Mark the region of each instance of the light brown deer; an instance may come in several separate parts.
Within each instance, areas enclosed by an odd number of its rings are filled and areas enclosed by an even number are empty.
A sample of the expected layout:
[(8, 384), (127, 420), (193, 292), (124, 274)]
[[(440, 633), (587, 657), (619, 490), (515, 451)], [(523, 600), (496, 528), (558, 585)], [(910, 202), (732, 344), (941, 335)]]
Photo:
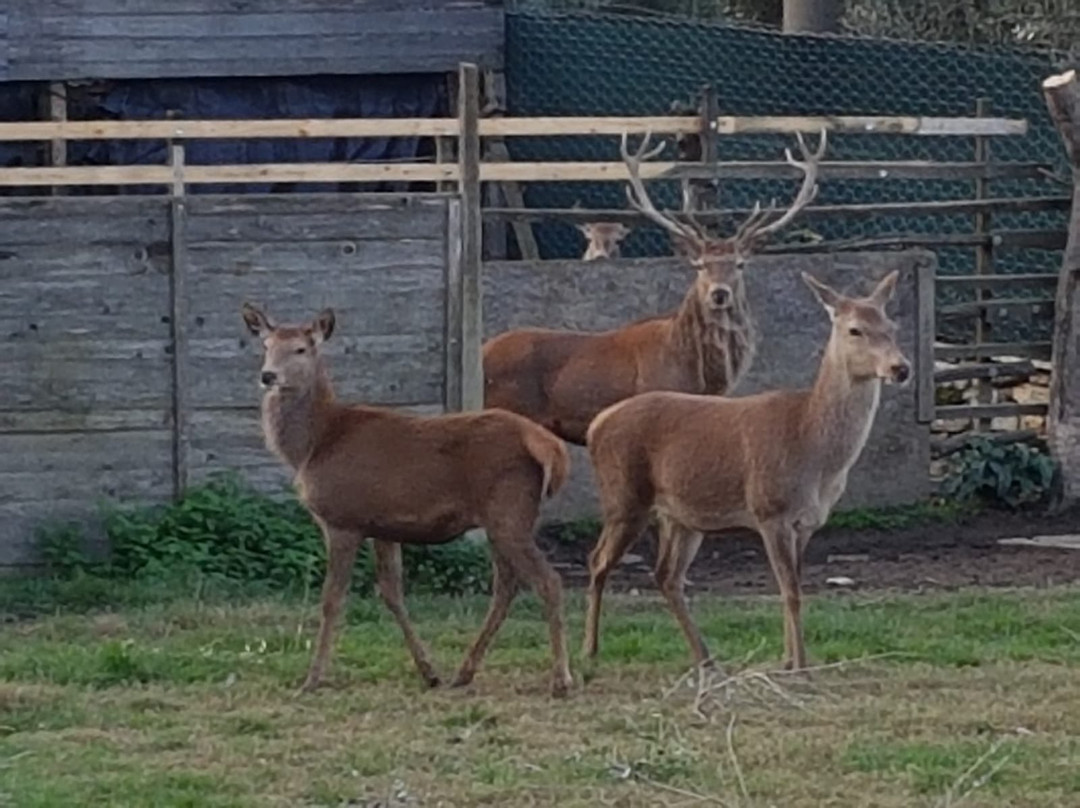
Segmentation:
[(534, 542), (533, 531), (541, 499), (558, 491), (569, 471), (569, 455), (564, 442), (523, 417), (502, 410), (424, 417), (381, 408), (343, 404), (336, 400), (320, 348), (334, 331), (334, 311), (326, 309), (310, 324), (274, 326), (259, 308), (245, 303), (242, 314), (248, 329), (263, 341), (262, 383), (262, 426), (267, 447), (294, 471), (299, 496), (324, 534), (328, 557), (316, 648), (302, 690), (313, 690), (321, 681), (330, 656), (336, 622), (344, 604), (358, 548), (366, 538), (373, 537), (377, 582), (381, 597), (396, 620), (422, 678), (433, 687), (440, 681), (409, 621), (403, 600), (401, 543), (441, 544), (471, 528), (485, 528), (491, 545), (494, 575), (492, 600), (484, 623), (455, 677), (454, 687), (470, 683), (489, 643), (501, 625), (520, 586), (531, 586), (542, 599), (554, 658), (552, 693), (563, 696), (572, 683), (565, 642), (560, 578)]
[(882, 380), (904, 384), (910, 376), (910, 365), (895, 342), (896, 326), (884, 312), (898, 279), (895, 271), (882, 279), (867, 298), (847, 298), (806, 274), (802, 276), (828, 312), (833, 325), (814, 385), (810, 389), (770, 391), (737, 399), (655, 391), (631, 398), (602, 411), (588, 430), (588, 448), (595, 469), (604, 523), (602, 534), (589, 559), (590, 576), (584, 650), (589, 657), (597, 653), (602, 594), (608, 574), (639, 537), (652, 511), (662, 514), (655, 580), (682, 628), (698, 665), (711, 662), (706, 645), (687, 608), (682, 581), (706, 533), (749, 527), (760, 534), (783, 600), (786, 667), (800, 669), (806, 665), (800, 614), (801, 555), (814, 532), (822, 526), (846, 487), (848, 473), (863, 449), (877, 411)]
[(590, 222), (578, 225), (578, 228), (586, 238), (587, 244), (582, 260), (589, 261), (604, 258), (614, 258), (620, 256), (620, 243), (630, 232), (629, 228), (618, 222)]
[(746, 298), (742, 272), (746, 258), (764, 245), (769, 237), (789, 224), (817, 194), (817, 168), (827, 144), (824, 130), (817, 150), (811, 154), (800, 134), (801, 161), (786, 150), (787, 162), (805, 173), (801, 188), (789, 208), (779, 215), (772, 205), (763, 211), (759, 204), (731, 238), (712, 238), (696, 222), (685, 223), (655, 209), (640, 177), (640, 163), (657, 155), (664, 144), (648, 150), (648, 134), (634, 154), (629, 153), (625, 134), (620, 149), (631, 176), (627, 193), (631, 205), (669, 234), (677, 251), (698, 271), (679, 308), (669, 315), (647, 318), (615, 330), (594, 333), (533, 328), (509, 331), (495, 337), (484, 344), (485, 406), (505, 409), (528, 417), (571, 443), (584, 446), (588, 425), (601, 410), (632, 395), (655, 389), (707, 394), (727, 394), (750, 365), (754, 348), (754, 325)]

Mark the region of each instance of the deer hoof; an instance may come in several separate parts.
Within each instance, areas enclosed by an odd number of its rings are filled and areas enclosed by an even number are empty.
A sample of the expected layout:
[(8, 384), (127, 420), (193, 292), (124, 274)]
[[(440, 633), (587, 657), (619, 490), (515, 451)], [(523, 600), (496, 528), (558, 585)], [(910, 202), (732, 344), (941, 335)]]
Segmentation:
[(440, 677), (432, 671), (426, 671), (421, 674), (424, 681), (428, 688), (433, 689), (439, 687), (442, 683)]
[(294, 697), (298, 698), (314, 691), (319, 688), (321, 683), (319, 678), (314, 678), (309, 676), (294, 693)]
[(573, 681), (572, 677), (564, 677), (560, 676), (555, 678), (552, 685), (551, 694), (553, 698), (561, 699), (567, 697), (573, 685)]
[(450, 686), (453, 688), (460, 688), (465, 687), (471, 684), (474, 678), (475, 672), (468, 670), (461, 670), (456, 675)]

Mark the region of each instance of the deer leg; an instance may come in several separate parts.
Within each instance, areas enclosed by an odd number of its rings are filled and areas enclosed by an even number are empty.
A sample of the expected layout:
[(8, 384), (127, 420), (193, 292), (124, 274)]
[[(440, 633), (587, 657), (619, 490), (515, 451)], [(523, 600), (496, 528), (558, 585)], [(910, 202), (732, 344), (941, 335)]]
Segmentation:
[[(531, 539), (520, 541), (511, 546), (503, 545), (500, 551), (512, 567), (518, 581), (531, 587), (541, 599), (548, 624), (553, 658), (552, 691), (553, 697), (564, 697), (574, 683), (569, 666), (563, 612), (561, 578)], [(498, 541), (498, 537), (493, 535), (493, 547)]]
[(806, 658), (801, 625), (801, 586), (799, 572), (799, 537), (797, 531), (787, 525), (771, 525), (763, 531), (764, 545), (781, 594), (784, 614), (784, 633), (785, 647), (784, 668), (791, 670), (799, 670), (806, 667)]
[(305, 680), (300, 689), (301, 693), (310, 692), (319, 686), (326, 668), (333, 643), (336, 624), (345, 601), (358, 548), (363, 538), (359, 533), (323, 527), (328, 556), (327, 570), (321, 597), (321, 615), (315, 651)]
[(647, 522), (648, 514), (639, 514), (628, 518), (622, 517), (607, 520), (597, 543), (589, 556), (589, 566), (590, 578), (588, 590), (588, 599), (583, 654), (589, 657), (595, 657), (598, 651), (599, 624), (603, 592), (607, 577), (625, 553), (639, 538)]
[(683, 631), (697, 665), (711, 666), (712, 662), (701, 632), (690, 615), (685, 596), (685, 575), (697, 554), (704, 538), (702, 533), (688, 529), (665, 516), (661, 516), (658, 523), (659, 537), (657, 562), (654, 574), (656, 582)]
[(498, 551), (493, 551), (494, 576), (492, 598), (487, 615), (479, 633), (470, 648), (452, 683), (453, 687), (465, 686), (472, 682), (480, 662), (483, 658), (492, 639), (507, 616), (510, 606), (518, 591), (519, 585), (513, 567)]
[(381, 540), (373, 541), (377, 584), (381, 598), (399, 626), (409, 651), (421, 676), (429, 687), (436, 687), (439, 683), (439, 679), (429, 659), (427, 651), (410, 623), (404, 602), (403, 587), (402, 551), (400, 544)]

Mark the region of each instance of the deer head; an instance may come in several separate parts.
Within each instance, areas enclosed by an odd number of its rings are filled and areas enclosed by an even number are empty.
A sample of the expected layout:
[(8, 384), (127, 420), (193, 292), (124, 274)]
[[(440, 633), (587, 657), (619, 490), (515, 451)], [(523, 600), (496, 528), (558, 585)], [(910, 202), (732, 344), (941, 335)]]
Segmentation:
[(242, 310), (243, 319), (249, 331), (263, 342), (263, 360), (260, 373), (260, 383), (265, 390), (289, 391), (306, 389), (317, 381), (320, 370), (319, 348), (333, 333), (336, 318), (332, 309), (324, 309), (312, 322), (302, 325), (273, 325), (265, 313), (252, 303), (244, 303)]
[(600, 258), (613, 258), (618, 256), (620, 251), (620, 243), (631, 231), (621, 223), (603, 222), (592, 222), (578, 225), (578, 229), (583, 233), (588, 242), (586, 250), (583, 256), (583, 260), (592, 260)]
[(802, 159), (794, 158), (790, 149), (785, 150), (786, 162), (803, 172), (803, 182), (794, 200), (784, 212), (777, 212), (774, 201), (764, 211), (758, 202), (750, 215), (729, 239), (712, 236), (693, 217), (693, 210), (687, 203), (689, 198), (684, 192), (684, 222), (657, 210), (649, 198), (640, 176), (640, 164), (658, 155), (664, 146), (663, 142), (649, 150), (650, 132), (646, 134), (635, 153), (629, 153), (626, 133), (622, 135), (621, 154), (630, 176), (627, 194), (631, 206), (668, 232), (677, 253), (685, 256), (697, 271), (695, 286), (701, 303), (707, 311), (720, 312), (726, 311), (743, 291), (742, 270), (748, 257), (762, 248), (770, 236), (787, 226), (816, 196), (818, 165), (826, 150), (827, 136), (823, 128), (818, 148), (811, 153), (800, 132), (797, 137)]
[(809, 286), (828, 313), (832, 322), (832, 331), (827, 349), (828, 357), (845, 368), (849, 377), (855, 381), (865, 381), (876, 378), (906, 386), (911, 374), (910, 363), (896, 344), (897, 325), (885, 314), (885, 308), (895, 289), (899, 272), (893, 271), (880, 281), (869, 296), (860, 298), (847, 297), (806, 273), (802, 273), (803, 280)]

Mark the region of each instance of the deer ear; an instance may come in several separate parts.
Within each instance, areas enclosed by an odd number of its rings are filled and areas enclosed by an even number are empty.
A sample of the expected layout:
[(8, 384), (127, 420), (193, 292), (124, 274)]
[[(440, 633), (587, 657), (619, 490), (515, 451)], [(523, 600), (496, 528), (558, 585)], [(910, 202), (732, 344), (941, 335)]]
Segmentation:
[(877, 285), (869, 298), (875, 305), (882, 307), (891, 299), (894, 293), (899, 274), (899, 270), (894, 270), (883, 278)]
[(614, 229), (613, 235), (616, 239), (621, 240), (625, 238), (630, 232), (630, 228), (627, 227), (621, 223), (617, 223), (616, 227)]
[(246, 302), (242, 306), (242, 317), (250, 333), (260, 338), (265, 338), (269, 333), (273, 331), (273, 327), (268, 318), (263, 311), (252, 303)]
[(330, 338), (334, 330), (336, 319), (334, 311), (330, 308), (326, 308), (319, 313), (312, 325), (312, 331), (316, 344), (320, 344)]
[(805, 272), (801, 272), (801, 276), (803, 280), (812, 291), (829, 314), (832, 319), (843, 297), (830, 287)]
[(591, 235), (591, 226), (588, 224), (579, 223), (574, 226), (588, 239)]

